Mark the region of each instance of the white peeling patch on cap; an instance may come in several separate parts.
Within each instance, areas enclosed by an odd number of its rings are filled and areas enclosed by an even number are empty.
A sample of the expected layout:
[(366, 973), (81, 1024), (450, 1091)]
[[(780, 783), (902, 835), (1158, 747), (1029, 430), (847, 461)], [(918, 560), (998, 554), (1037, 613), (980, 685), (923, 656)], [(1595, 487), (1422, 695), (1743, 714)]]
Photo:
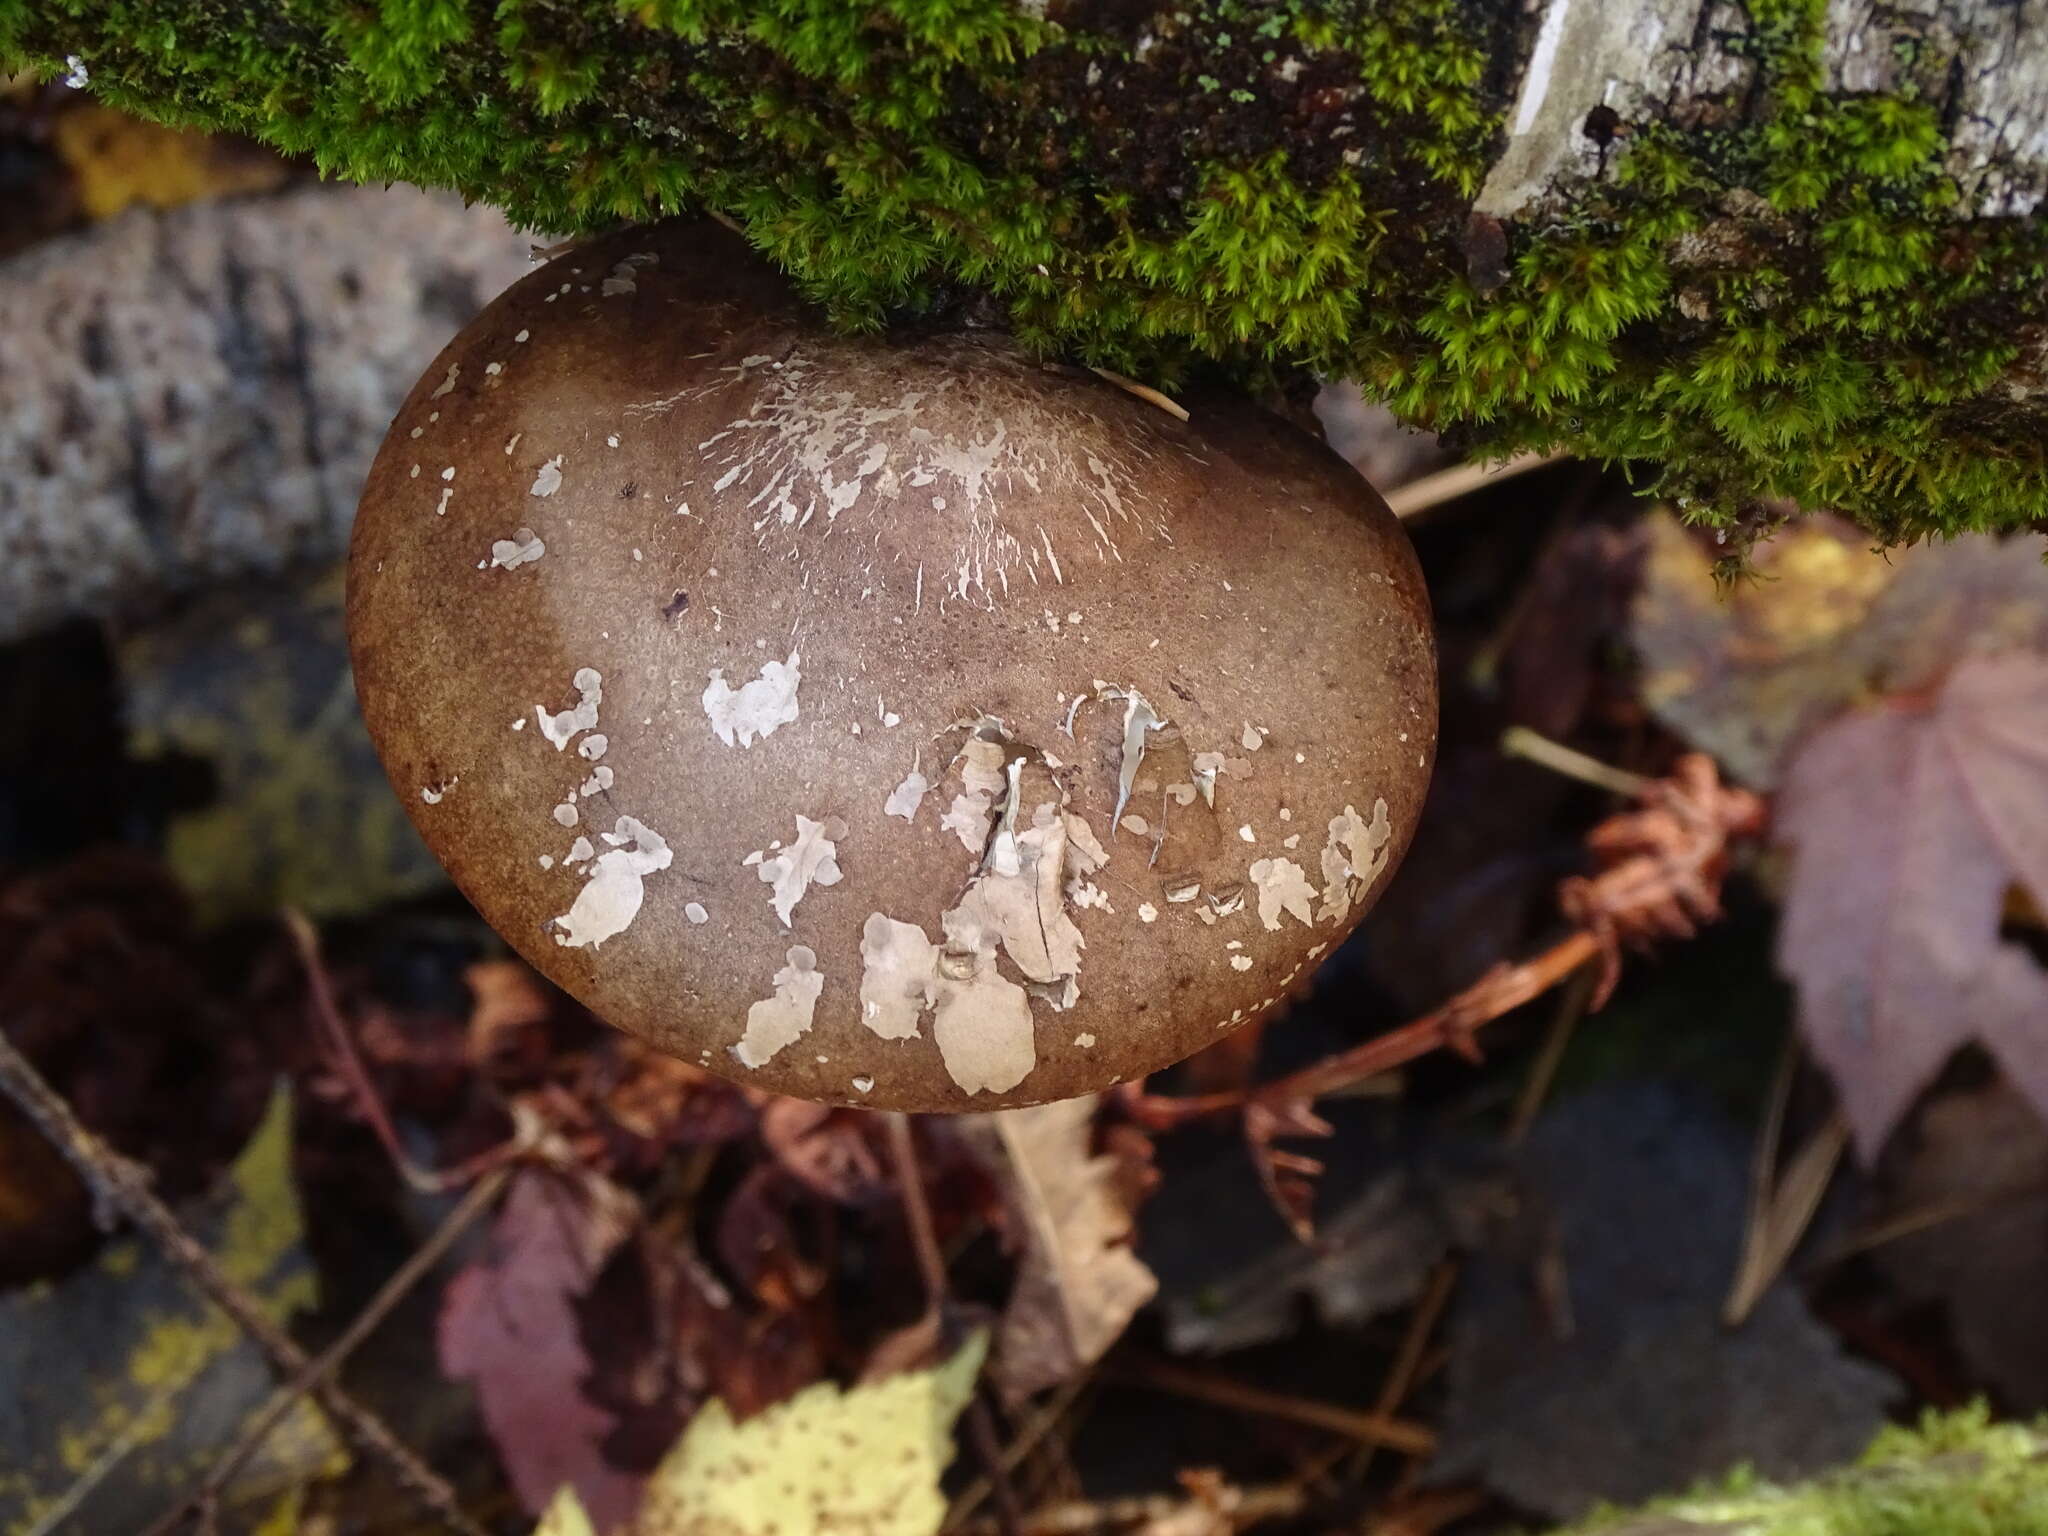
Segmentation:
[(572, 865), (591, 859), (595, 854), (595, 848), (587, 836), (578, 836), (564, 855), (564, 863)]
[(564, 827), (573, 827), (578, 823), (580, 814), (573, 800), (558, 805), (552, 810), (553, 818)]
[(1109, 863), (1109, 854), (1095, 834), (1092, 827), (1082, 815), (1070, 811), (1064, 814), (1068, 837), (1067, 865), (1078, 875), (1091, 874)]
[(1194, 782), (1206, 805), (1213, 808), (1215, 781), (1218, 774), (1225, 766), (1224, 756), (1221, 752), (1206, 751), (1193, 754), (1191, 763)]
[(1103, 690), (1105, 697), (1121, 697), (1128, 701), (1125, 714), (1117, 801), (1111, 818), (1112, 826), (1121, 824), (1145, 750), (1146, 737), (1149, 732), (1167, 723), (1140, 692), (1132, 688)]
[(709, 916), (707, 909), (700, 903), (693, 901), (686, 904), (684, 908), (684, 914), (687, 920), (694, 925), (702, 925), (708, 922)]
[(750, 1005), (744, 1036), (730, 1051), (741, 1064), (751, 1068), (758, 1068), (810, 1030), (825, 978), (817, 968), (817, 955), (807, 946), (795, 945), (786, 950), (786, 965), (772, 977), (773, 996)]
[(1254, 963), (1250, 956), (1239, 954), (1230, 956), (1230, 965), (1235, 970), (1241, 972), (1250, 970)]
[(452, 777), (438, 785), (421, 787), (420, 794), (422, 801), (430, 805), (438, 804), (460, 781), (458, 775)]
[(430, 399), (439, 399), (449, 394), (454, 388), (460, 372), (460, 364), (451, 364), (444, 379), (431, 393)]
[(761, 860), (756, 871), (759, 878), (773, 887), (771, 903), (783, 925), (790, 926), (795, 907), (811, 885), (827, 887), (837, 884), (843, 876), (836, 862), (836, 848), (825, 823), (814, 821), (799, 814), (796, 818), (798, 831), (795, 841), (774, 856)]
[(875, 1084), (875, 1080), (868, 1076), (857, 1076), (851, 1079), (851, 1085), (859, 1093), (865, 1095), (871, 1092)]
[(564, 456), (559, 454), (541, 464), (528, 493), (535, 497), (547, 497), (557, 493), (563, 481), (562, 466)]
[(1141, 921), (1148, 924), (1156, 921), (1159, 914), (1157, 907), (1148, 901), (1140, 904), (1137, 911)]
[(886, 816), (899, 817), (907, 822), (914, 822), (919, 806), (931, 787), (925, 776), (914, 768), (896, 787), (885, 801), (884, 810)]
[(545, 544), (530, 527), (521, 527), (508, 539), (495, 540), (491, 547), (491, 567), (509, 569), (537, 561), (545, 554)]
[(882, 1039), (898, 1040), (918, 1037), (920, 1016), (932, 1003), (936, 993), (939, 950), (920, 927), (872, 912), (863, 927), (861, 947), (863, 974), (859, 992), (862, 1024)]
[(994, 933), (983, 933), (975, 950), (961, 952), (949, 940), (936, 976), (933, 1036), (950, 1077), (966, 1092), (1005, 1092), (1023, 1081), (1036, 1065), (1035, 1040), (1029, 993), (997, 971)]
[(1255, 751), (1264, 745), (1264, 739), (1257, 727), (1247, 722), (1240, 738), (1240, 744), (1246, 751)]
[(583, 667), (573, 675), (572, 684), (579, 694), (579, 702), (570, 709), (552, 714), (542, 705), (535, 705), (535, 715), (542, 732), (558, 751), (565, 749), (570, 739), (580, 732), (594, 728), (598, 722), (598, 712), (602, 697), (602, 676), (595, 668)]
[(960, 769), (965, 792), (958, 794), (940, 820), (941, 830), (953, 832), (968, 852), (980, 855), (988, 844), (992, 809), (998, 796), (1005, 792), (1007, 784), (1004, 744), (1000, 741), (979, 735), (968, 738), (955, 760)]
[(782, 725), (795, 721), (799, 715), (798, 692), (801, 680), (800, 656), (793, 652), (786, 662), (767, 662), (758, 676), (735, 691), (724, 680), (723, 669), (712, 669), (701, 700), (706, 716), (719, 738), (728, 746), (750, 747), (757, 737), (764, 739)]
[(604, 734), (594, 733), (585, 738), (578, 746), (578, 755), (589, 761), (594, 761), (602, 757), (608, 748), (608, 739)]
[(1315, 890), (1300, 867), (1284, 857), (1255, 860), (1250, 867), (1250, 877), (1258, 889), (1258, 913), (1263, 926), (1270, 931), (1281, 928), (1280, 915), (1284, 910), (1305, 925), (1312, 925)]
[(996, 941), (1028, 980), (1060, 991), (1041, 994), (1057, 1008), (1071, 1005), (1078, 995), (1077, 979), (1085, 940), (1062, 903), (1067, 843), (1066, 823), (1052, 804), (1040, 804), (1028, 829), (1018, 834), (1006, 829), (999, 837), (991, 864), (974, 877), (959, 904), (943, 917), (948, 953), (978, 950)]
[[(1391, 827), (1384, 798), (1375, 799), (1372, 822), (1367, 823), (1351, 805), (1329, 822), (1329, 837), (1319, 860), (1324, 881), (1323, 902), (1318, 921), (1343, 921), (1354, 901), (1365, 897), (1388, 864)], [(1351, 881), (1363, 882), (1354, 894)]]
[(669, 867), (674, 857), (665, 839), (632, 817), (618, 817), (614, 831), (603, 835), (610, 848), (598, 857), (569, 911), (553, 920), (557, 944), (568, 947), (596, 946), (626, 930), (640, 909), (644, 896), (644, 877)]

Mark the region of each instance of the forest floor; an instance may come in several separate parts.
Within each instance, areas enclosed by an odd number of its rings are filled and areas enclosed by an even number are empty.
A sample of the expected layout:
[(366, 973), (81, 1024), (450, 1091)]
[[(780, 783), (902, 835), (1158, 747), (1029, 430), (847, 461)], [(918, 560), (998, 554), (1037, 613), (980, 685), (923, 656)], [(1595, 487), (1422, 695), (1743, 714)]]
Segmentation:
[[(1405, 510), (1436, 608), (1444, 688), (1440, 761), (1420, 834), (1378, 906), (1288, 1015), (1101, 1099), (998, 1116), (896, 1118), (752, 1093), (611, 1031), (526, 968), (387, 826), (389, 791), (334, 690), (346, 685), (327, 571), (117, 622), (73, 622), (0, 649), (0, 1532), (532, 1530), (717, 1531), (1311, 1533), (1427, 1536), (1537, 1529), (1731, 1474), (1798, 1480), (1854, 1460), (1884, 1425), (1981, 1401), (2008, 1418), (2048, 1409), (2048, 579), (2039, 538), (1878, 553), (1824, 517), (1794, 521), (1730, 584), (1711, 544), (1598, 468), (1564, 461), (1473, 481), (1440, 449), (1333, 398), (1329, 436)], [(22, 219), (0, 258), (88, 220), (44, 120), (0, 115), (0, 167)]]

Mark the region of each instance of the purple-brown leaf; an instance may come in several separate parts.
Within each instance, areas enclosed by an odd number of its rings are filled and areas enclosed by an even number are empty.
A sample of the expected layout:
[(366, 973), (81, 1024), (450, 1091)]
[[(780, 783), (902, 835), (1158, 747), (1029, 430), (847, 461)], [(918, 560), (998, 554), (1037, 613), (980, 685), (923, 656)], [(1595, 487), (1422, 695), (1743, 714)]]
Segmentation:
[(2048, 656), (2013, 653), (1965, 661), (1934, 695), (1892, 699), (1815, 732), (1793, 760), (1778, 807), (1778, 825), (1796, 851), (1779, 944), (1780, 965), (1799, 987), (1801, 1025), (1814, 1052), (1832, 1074), (1862, 1157), (1869, 1160), (1915, 1097), (1958, 1047), (1975, 1039), (1997, 1057), (2015, 1087), (2048, 1113), (2048, 973), (1998, 930), (2008, 891), (2017, 885), (2048, 911)]
[(459, 1273), (448, 1285), (439, 1330), (440, 1365), (451, 1377), (473, 1381), (485, 1422), (521, 1503), (537, 1516), (563, 1485), (573, 1486), (599, 1529), (608, 1529), (633, 1514), (641, 1479), (605, 1461), (600, 1448), (615, 1418), (584, 1395), (580, 1386), (593, 1369), (580, 1340), (575, 1305), (631, 1228), (635, 1215), (631, 1196), (593, 1174), (575, 1180), (534, 1167), (516, 1175), (494, 1223), (488, 1252)]

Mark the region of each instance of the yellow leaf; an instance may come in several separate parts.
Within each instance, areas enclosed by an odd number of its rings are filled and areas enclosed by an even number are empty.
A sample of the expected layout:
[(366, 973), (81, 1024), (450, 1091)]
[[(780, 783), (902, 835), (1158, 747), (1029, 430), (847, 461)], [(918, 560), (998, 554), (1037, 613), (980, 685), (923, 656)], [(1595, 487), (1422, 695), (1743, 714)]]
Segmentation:
[(543, 1514), (532, 1536), (596, 1536), (595, 1529), (573, 1487), (565, 1485), (559, 1489)]
[(738, 1425), (719, 1400), (702, 1408), (653, 1476), (634, 1536), (806, 1536), (858, 1532), (862, 1536), (929, 1536), (938, 1529), (946, 1508), (938, 1483), (953, 1454), (952, 1426), (972, 1392), (986, 1349), (986, 1335), (977, 1332), (949, 1361), (848, 1390), (822, 1382)]
[(57, 151), (77, 179), (79, 203), (89, 218), (107, 218), (138, 202), (163, 209), (205, 197), (267, 190), (283, 183), (288, 166), (268, 151), (242, 141), (214, 137), (148, 123), (95, 103), (80, 103), (57, 115), (52, 132)]

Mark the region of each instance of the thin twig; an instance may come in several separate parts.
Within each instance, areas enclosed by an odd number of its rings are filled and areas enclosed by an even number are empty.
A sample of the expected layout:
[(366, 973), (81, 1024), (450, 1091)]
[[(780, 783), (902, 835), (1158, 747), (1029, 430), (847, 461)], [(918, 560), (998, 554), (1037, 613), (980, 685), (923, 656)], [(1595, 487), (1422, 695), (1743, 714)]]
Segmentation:
[(1525, 759), (1563, 775), (1626, 797), (1642, 799), (1652, 790), (1657, 781), (1646, 776), (1620, 769), (1552, 740), (1529, 728), (1517, 725), (1504, 729), (1498, 745), (1505, 756)]
[[(1094, 1536), (1137, 1528), (1154, 1528), (1195, 1511), (1214, 1510), (1214, 1503), (1201, 1498), (1175, 1495), (1144, 1495), (1096, 1501), (1078, 1500), (1033, 1511), (1020, 1528), (1019, 1536)], [(1310, 1498), (1302, 1487), (1292, 1482), (1232, 1490), (1234, 1498), (1224, 1513), (1235, 1529), (1241, 1530), (1257, 1524), (1298, 1517), (1310, 1507)], [(991, 1536), (998, 1528), (994, 1521), (978, 1521), (966, 1529), (973, 1536)]]
[(1475, 462), (1455, 465), (1404, 485), (1387, 494), (1384, 499), (1396, 517), (1404, 520), (1414, 518), (1490, 484), (1526, 473), (1560, 461), (1566, 455), (1528, 453), (1496, 465)]
[[(293, 1378), (310, 1364), (310, 1357), (213, 1258), (151, 1190), (147, 1171), (114, 1151), (79, 1121), (69, 1106), (6, 1037), (0, 1033), (0, 1087), (78, 1172), (93, 1195), (95, 1212), (109, 1228), (116, 1212), (132, 1221), (253, 1341), (280, 1375)], [(410, 1449), (378, 1417), (331, 1381), (318, 1384), (311, 1395), (357, 1447), (386, 1466), (426, 1513), (465, 1536), (483, 1536), (482, 1530), (462, 1511), (451, 1487)]]
[[(1413, 1388), (1432, 1335), (1454, 1289), (1459, 1272), (1458, 1260), (1447, 1257), (1434, 1267), (1406, 1327), (1404, 1335), (1373, 1404), (1372, 1413), (1391, 1421)], [(1348, 1471), (1351, 1477), (1361, 1483), (1368, 1473), (1380, 1447), (1373, 1443), (1362, 1446)]]
[(1321, 1401), (1253, 1388), (1229, 1377), (1158, 1360), (1129, 1358), (1116, 1362), (1114, 1378), (1247, 1413), (1304, 1424), (1415, 1456), (1432, 1454), (1437, 1436), (1425, 1425), (1377, 1413), (1369, 1413)]
[(923, 1186), (921, 1166), (915, 1148), (912, 1125), (907, 1115), (893, 1111), (884, 1115), (907, 1226), (925, 1289), (928, 1314), (940, 1311), (948, 1294), (945, 1263)]
[(1102, 367), (1092, 367), (1091, 371), (1108, 382), (1184, 422), (1190, 419), (1189, 411), (1158, 389)]
[(1502, 1140), (1510, 1147), (1519, 1146), (1532, 1128), (1555, 1081), (1556, 1075), (1578, 1026), (1587, 1013), (1599, 981), (1599, 971), (1589, 965), (1574, 973), (1559, 999), (1556, 1013), (1537, 1057), (1525, 1077)]
[(508, 1165), (490, 1171), (475, 1183), (422, 1246), (395, 1271), (344, 1331), (290, 1381), (275, 1391), (263, 1409), (209, 1474), (199, 1496), (215, 1495), (224, 1490), (297, 1402), (335, 1375), (342, 1363), (364, 1342), (495, 1200), (512, 1173)]
[(286, 907), (280, 915), (307, 979), (311, 1009), (336, 1058), (338, 1068), (357, 1105), (390, 1162), (408, 1186), (421, 1193), (438, 1194), (470, 1184), (484, 1173), (508, 1163), (528, 1149), (529, 1141), (517, 1135), (447, 1170), (424, 1170), (407, 1155), (342, 1016), (323, 957), (317, 930), (302, 913)]
[[(1079, 1397), (1092, 1383), (1084, 1376), (1064, 1384), (1045, 1403), (1038, 1405), (998, 1458), (997, 1467), (1005, 1476), (1013, 1473), (1065, 1416)], [(940, 1529), (942, 1536), (958, 1529), (994, 1491), (990, 1475), (983, 1473), (952, 1504)]]
[[(942, 1321), (949, 1293), (945, 1263), (926, 1195), (910, 1117), (900, 1112), (889, 1112), (885, 1117), (893, 1165), (900, 1188), (906, 1222), (926, 1293), (926, 1319)], [(970, 1441), (987, 1470), (997, 1503), (998, 1518), (1005, 1533), (1016, 1531), (1022, 1513), (1002, 1465), (1002, 1448), (987, 1403), (978, 1393), (968, 1404), (964, 1415)]]
[(1478, 1054), (1472, 1031), (1540, 995), (1601, 953), (1597, 939), (1580, 929), (1528, 961), (1496, 967), (1431, 1012), (1294, 1073), (1245, 1090), (1232, 1090), (1203, 1095), (1165, 1096), (1132, 1092), (1124, 1101), (1133, 1118), (1152, 1130), (1166, 1130), (1255, 1101), (1275, 1104), (1323, 1097), (1448, 1046), (1475, 1060)]
[(1736, 1273), (1723, 1307), (1722, 1320), (1728, 1327), (1740, 1326), (1781, 1273), (1817, 1211), (1849, 1142), (1849, 1126), (1837, 1108), (1787, 1162), (1782, 1177), (1775, 1177), (1784, 1112), (1798, 1052), (1788, 1046), (1787, 1061), (1754, 1153), (1751, 1203)]

